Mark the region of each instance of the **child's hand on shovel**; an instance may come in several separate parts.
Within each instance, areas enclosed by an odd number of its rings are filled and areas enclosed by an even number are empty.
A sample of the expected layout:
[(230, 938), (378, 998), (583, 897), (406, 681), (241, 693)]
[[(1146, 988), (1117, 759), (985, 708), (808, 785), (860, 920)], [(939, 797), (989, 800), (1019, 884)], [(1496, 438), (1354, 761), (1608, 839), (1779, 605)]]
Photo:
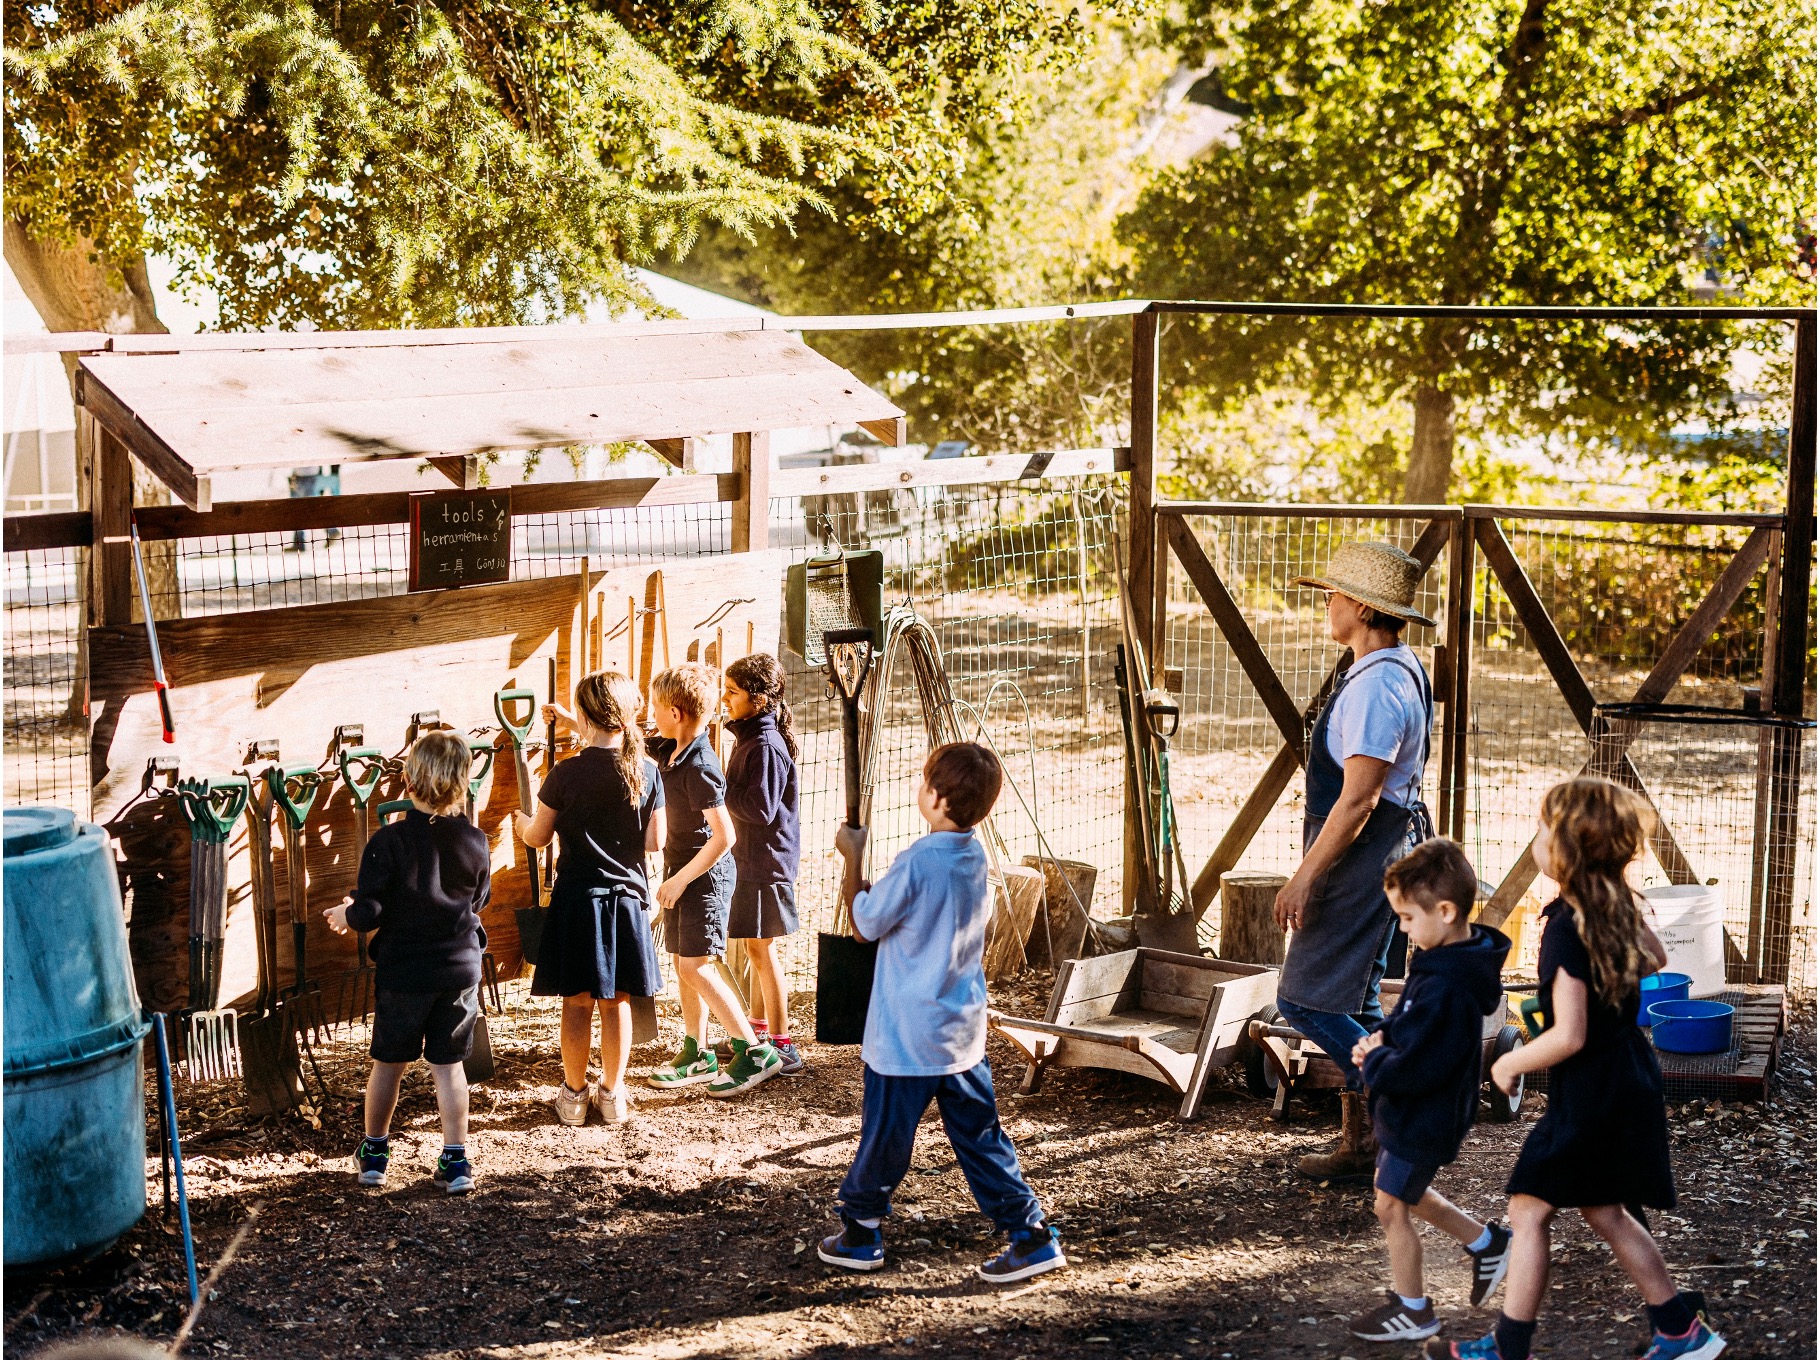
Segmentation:
[(838, 829), (835, 840), (835, 848), (845, 862), (845, 872), (843, 882), (843, 895), (849, 900), (868, 887), (861, 877), (861, 873), (868, 836), (867, 828), (853, 826), (843, 823)]
[(347, 912), (353, 901), (351, 896), (345, 898), (339, 903), (324, 910), (324, 917), (331, 930), (340, 935), (348, 934), (350, 930), (347, 920)]

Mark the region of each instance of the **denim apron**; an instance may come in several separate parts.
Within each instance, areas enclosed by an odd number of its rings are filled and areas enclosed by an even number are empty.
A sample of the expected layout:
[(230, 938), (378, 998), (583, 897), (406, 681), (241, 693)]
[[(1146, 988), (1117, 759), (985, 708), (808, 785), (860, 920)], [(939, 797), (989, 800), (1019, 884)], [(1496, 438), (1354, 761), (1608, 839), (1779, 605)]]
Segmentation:
[[(1279, 996), (1303, 1007), (1337, 1014), (1379, 1016), (1378, 989), (1396, 920), (1381, 882), (1386, 866), (1433, 833), (1432, 818), (1419, 796), (1407, 807), (1381, 796), (1358, 836), (1314, 886), (1299, 929), (1292, 933), (1279, 980)], [(1329, 721), (1340, 692), (1361, 669), (1356, 664), (1337, 684), (1315, 724), (1308, 747), (1304, 854), (1311, 847), (1340, 797), (1345, 771), (1329, 752)], [(1423, 699), (1425, 715), (1422, 766), (1427, 762), (1434, 703), (1427, 674), (1406, 647), (1394, 649), (1409, 658), (1370, 662), (1374, 665), (1400, 665), (1414, 676)]]

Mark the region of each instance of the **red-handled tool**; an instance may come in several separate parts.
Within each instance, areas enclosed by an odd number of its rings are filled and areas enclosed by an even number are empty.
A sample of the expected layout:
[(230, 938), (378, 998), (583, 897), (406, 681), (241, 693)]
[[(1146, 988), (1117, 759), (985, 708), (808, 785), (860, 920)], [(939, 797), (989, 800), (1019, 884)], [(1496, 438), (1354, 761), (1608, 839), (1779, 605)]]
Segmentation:
[(162, 738), (165, 743), (174, 743), (174, 719), (169, 696), (169, 690), (158, 641), (152, 604), (135, 517), (129, 517), (131, 544), (139, 594), (146, 627), (155, 686), (161, 716)]

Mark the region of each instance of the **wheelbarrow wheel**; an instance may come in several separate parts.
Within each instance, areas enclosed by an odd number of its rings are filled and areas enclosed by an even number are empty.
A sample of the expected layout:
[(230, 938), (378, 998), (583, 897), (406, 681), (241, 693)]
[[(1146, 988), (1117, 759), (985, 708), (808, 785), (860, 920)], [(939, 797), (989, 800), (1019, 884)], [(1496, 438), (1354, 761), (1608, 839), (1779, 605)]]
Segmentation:
[(1522, 1047), (1525, 1041), (1521, 1031), (1515, 1025), (1505, 1025), (1490, 1044), (1490, 1059), (1486, 1064), (1486, 1091), (1489, 1108), (1489, 1122), (1501, 1124), (1510, 1123), (1519, 1119), (1525, 1088), (1524, 1078), (1520, 1076), (1514, 1093), (1507, 1095), (1492, 1082), (1489, 1075), (1491, 1065), (1497, 1059)]
[[(1261, 1099), (1271, 1099), (1275, 1094), (1277, 1083), (1275, 1070), (1266, 1059), (1262, 1046), (1251, 1039), (1248, 1026), (1239, 1043), (1247, 1089), (1250, 1094)], [(1280, 1024), (1280, 1014), (1275, 1004), (1267, 1004), (1251, 1018), (1266, 1025)]]

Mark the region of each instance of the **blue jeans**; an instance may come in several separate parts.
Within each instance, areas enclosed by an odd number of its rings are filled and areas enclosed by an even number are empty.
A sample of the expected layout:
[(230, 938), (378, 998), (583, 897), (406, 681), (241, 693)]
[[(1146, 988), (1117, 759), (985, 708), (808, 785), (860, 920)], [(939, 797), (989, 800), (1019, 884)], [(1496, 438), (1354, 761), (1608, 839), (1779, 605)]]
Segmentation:
[(864, 1067), (862, 1122), (858, 1152), (837, 1196), (844, 1214), (855, 1219), (883, 1218), (890, 1213), (890, 1197), (909, 1169), (917, 1128), (932, 1098), (935, 1102), (958, 1163), (979, 1206), (1001, 1231), (1015, 1233), (1038, 1226), (1044, 1219), (1037, 1198), (1022, 1175), (1016, 1152), (999, 1121), (989, 1062), (984, 1060), (967, 1072), (937, 1077), (886, 1077)]
[(1380, 985), (1386, 969), (1389, 939), (1372, 966), (1363, 1008), (1353, 1015), (1316, 1010), (1279, 997), (1276, 1004), (1282, 1021), (1316, 1043), (1340, 1068), (1345, 1077), (1347, 1090), (1362, 1089), (1362, 1077), (1351, 1057), (1352, 1050), (1358, 1041), (1383, 1023), (1384, 1017), (1380, 997)]

